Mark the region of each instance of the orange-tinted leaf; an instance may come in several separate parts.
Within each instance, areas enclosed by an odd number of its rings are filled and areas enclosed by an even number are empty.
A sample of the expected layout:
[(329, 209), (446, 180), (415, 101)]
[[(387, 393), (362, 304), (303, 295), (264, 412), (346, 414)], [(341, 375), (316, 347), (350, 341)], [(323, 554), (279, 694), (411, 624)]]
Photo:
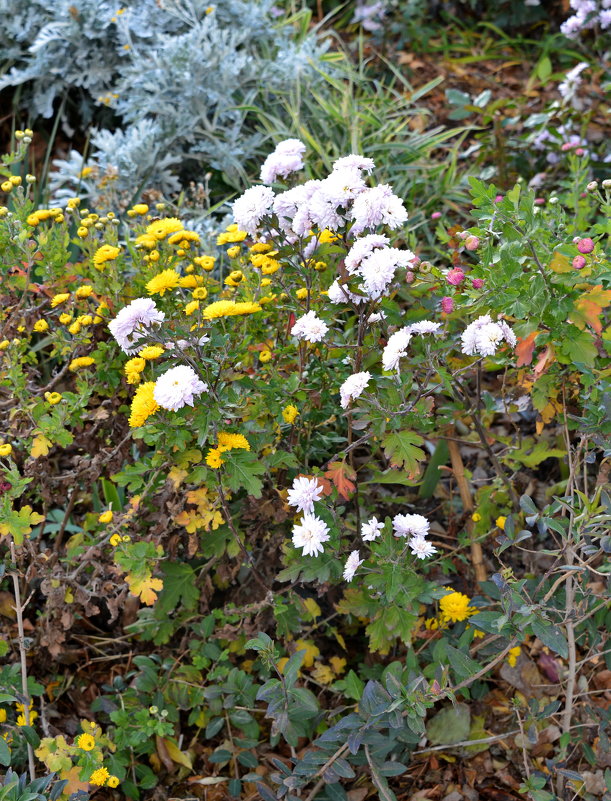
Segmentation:
[(553, 255), (549, 267), (550, 269), (557, 273), (566, 273), (571, 272), (572, 268), (569, 258), (556, 250)]
[(535, 330), (529, 334), (524, 338), (519, 339), (518, 343), (515, 349), (515, 351), (518, 357), (517, 365), (518, 367), (530, 364), (532, 361), (535, 344), (535, 340), (539, 332)]
[(328, 468), (324, 475), (332, 482), (337, 489), (340, 496), (345, 499), (348, 499), (355, 488), (355, 484), (353, 482), (356, 477), (356, 473), (349, 465), (344, 462), (330, 462)]
[(587, 323), (596, 333), (600, 334), (602, 330), (602, 325), (600, 319), (600, 315), (603, 309), (611, 304), (611, 290), (603, 290), (601, 284), (592, 287), (575, 301), (574, 306), (574, 311), (570, 313), (569, 318), (577, 327), (583, 330)]
[(547, 368), (552, 364), (555, 359), (554, 353), (552, 348), (549, 345), (540, 355), (534, 368), (534, 372), (537, 378), (544, 373)]

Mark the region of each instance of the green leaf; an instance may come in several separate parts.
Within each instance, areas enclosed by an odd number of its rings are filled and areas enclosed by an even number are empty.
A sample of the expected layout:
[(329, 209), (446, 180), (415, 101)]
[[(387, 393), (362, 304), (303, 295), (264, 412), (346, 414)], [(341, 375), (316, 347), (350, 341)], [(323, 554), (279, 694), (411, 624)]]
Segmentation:
[(200, 594), (196, 584), (196, 576), (192, 568), (187, 563), (169, 562), (164, 562), (161, 566), (163, 574), (164, 585), (156, 604), (156, 610), (163, 615), (170, 613), (182, 602), (186, 609), (191, 610), (195, 608)]
[(427, 723), (426, 732), (431, 745), (451, 745), (468, 739), (471, 726), (471, 715), (470, 708), (465, 704), (459, 703), (441, 710)]
[(223, 455), (225, 462), (223, 467), (227, 485), (232, 492), (237, 492), (242, 489), (256, 498), (261, 498), (263, 482), (257, 477), (265, 473), (265, 467), (257, 459), (256, 455), (249, 451), (243, 450), (234, 450)]
[(364, 688), (364, 683), (355, 672), (351, 669), (344, 680), (346, 695), (353, 700), (359, 701), (362, 696)]
[(11, 752), (5, 740), (0, 737), (0, 765), (6, 766), (10, 766), (11, 760)]
[(566, 640), (559, 627), (553, 624), (536, 619), (531, 625), (532, 630), (534, 635), (539, 638), (541, 642), (563, 658), (568, 660), (568, 645)]
[(419, 470), (419, 462), (423, 461), (425, 457), (425, 452), (419, 446), (423, 444), (424, 440), (420, 435), (410, 431), (402, 431), (387, 435), (382, 442), (385, 455), (389, 460), (391, 467), (395, 468), (402, 467), (409, 473), (413, 475), (417, 474)]
[(475, 661), (461, 651), (447, 644), (446, 649), (448, 655), (451, 668), (459, 679), (466, 679), (478, 672), (480, 665)]
[(535, 71), (537, 76), (542, 83), (545, 83), (552, 73), (552, 65), (549, 57), (545, 56), (538, 63)]

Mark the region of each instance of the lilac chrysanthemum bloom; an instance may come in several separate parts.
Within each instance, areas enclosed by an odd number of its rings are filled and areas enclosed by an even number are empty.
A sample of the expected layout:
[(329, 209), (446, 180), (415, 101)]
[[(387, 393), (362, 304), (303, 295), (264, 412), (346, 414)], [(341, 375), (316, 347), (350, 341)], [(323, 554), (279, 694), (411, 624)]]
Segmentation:
[(305, 513), (300, 522), (293, 527), (292, 538), (293, 545), (297, 548), (303, 548), (302, 554), (306, 556), (316, 556), (324, 551), (322, 543), (329, 541), (328, 527), (323, 520), (312, 514)]
[(347, 169), (354, 169), (363, 170), (370, 174), (375, 167), (375, 162), (370, 158), (354, 154), (338, 158), (333, 164), (333, 171), (337, 171)]
[(400, 359), (406, 356), (407, 352), (407, 347), (411, 339), (412, 335), (408, 328), (403, 328), (391, 335), (383, 351), (382, 360), (384, 370), (398, 370)]
[(359, 194), (352, 205), (351, 216), (354, 221), (351, 231), (353, 237), (367, 229), (373, 229), (379, 225), (387, 225), (392, 228), (396, 228), (406, 221), (408, 216), (402, 200), (393, 193), (391, 187), (385, 184), (381, 184), (375, 187), (367, 189)]
[(234, 219), (239, 228), (254, 236), (257, 232), (262, 219), (271, 212), (274, 200), (274, 192), (270, 187), (264, 186), (253, 186), (245, 191), (233, 204), (232, 210)]
[(351, 275), (358, 273), (360, 265), (366, 258), (370, 256), (374, 249), (383, 247), (389, 244), (390, 240), (386, 236), (374, 234), (369, 234), (355, 240), (345, 259), (345, 265), (347, 272)]
[(363, 392), (371, 378), (371, 374), (367, 371), (354, 374), (348, 377), (343, 383), (340, 388), (341, 404), (342, 408), (347, 408), (351, 400), (357, 399)]
[(415, 256), (410, 250), (400, 250), (396, 248), (384, 247), (376, 249), (365, 259), (361, 263), (358, 271), (363, 279), (363, 287), (370, 298), (377, 299), (383, 294), (393, 279), (398, 267), (407, 267)]
[(161, 408), (176, 411), (186, 405), (193, 406), (195, 397), (208, 389), (207, 384), (201, 381), (192, 367), (185, 365), (180, 365), (169, 370), (160, 376), (155, 383), (154, 398)]
[(304, 165), (303, 156), (307, 147), (298, 139), (288, 139), (279, 143), (273, 152), (268, 155), (261, 168), (260, 179), (264, 184), (271, 184), (279, 177), (285, 178), (293, 172), (302, 169)]
[(424, 559), (432, 555), (437, 552), (437, 549), (428, 541), (423, 537), (416, 536), (408, 543), (412, 553), (419, 559)]
[(312, 513), (314, 508), (314, 502), (319, 501), (324, 489), (315, 478), (310, 478), (303, 476), (299, 476), (294, 479), (292, 488), (288, 492), (287, 500), (288, 504), (295, 507), (300, 511), (306, 513)]
[(299, 339), (304, 339), (312, 343), (321, 341), (327, 333), (329, 329), (327, 325), (318, 317), (314, 311), (310, 311), (296, 321), (291, 330), (291, 334)]
[(137, 298), (127, 306), (120, 310), (115, 319), (109, 323), (108, 328), (119, 345), (126, 354), (132, 354), (137, 352), (141, 346), (137, 344), (146, 333), (146, 329), (155, 324), (160, 324), (165, 318), (164, 313), (158, 310), (153, 300), (149, 298)]
[(406, 537), (408, 536), (422, 538), (426, 536), (430, 527), (428, 520), (424, 516), (417, 514), (409, 514), (405, 515), (399, 514), (393, 518), (393, 526), (396, 536)]
[(344, 579), (349, 582), (353, 579), (358, 567), (365, 561), (359, 559), (359, 551), (354, 549), (350, 554), (345, 563), (343, 574)]
[(366, 521), (368, 523), (363, 524), (361, 532), (363, 541), (367, 542), (374, 541), (379, 537), (384, 526), (384, 522), (379, 522), (375, 516)]
[(461, 336), (462, 344), (462, 352), (468, 355), (477, 355), (486, 356), (493, 355), (503, 341), (507, 342), (511, 347), (515, 347), (517, 340), (511, 328), (503, 321), (493, 322), (490, 315), (483, 315), (468, 326)]

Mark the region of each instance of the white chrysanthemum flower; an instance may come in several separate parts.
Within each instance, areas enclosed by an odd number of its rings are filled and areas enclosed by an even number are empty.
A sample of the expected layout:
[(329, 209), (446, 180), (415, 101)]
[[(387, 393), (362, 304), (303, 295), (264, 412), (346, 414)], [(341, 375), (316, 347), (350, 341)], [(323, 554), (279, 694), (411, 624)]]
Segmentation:
[(264, 184), (271, 184), (279, 177), (285, 178), (293, 172), (302, 169), (304, 165), (303, 156), (307, 147), (298, 139), (288, 139), (279, 143), (274, 151), (268, 155), (261, 168), (260, 179)]
[(347, 272), (351, 275), (358, 273), (361, 262), (369, 256), (370, 256), (374, 249), (383, 247), (389, 244), (390, 240), (386, 236), (374, 234), (369, 234), (355, 240), (352, 246), (347, 254), (344, 262)]
[(186, 405), (193, 406), (195, 397), (208, 389), (208, 385), (200, 380), (192, 367), (185, 365), (180, 365), (169, 370), (160, 376), (155, 383), (154, 392), (154, 398), (161, 408), (176, 411)]
[(251, 235), (255, 235), (263, 218), (271, 212), (274, 200), (274, 192), (270, 187), (264, 186), (253, 186), (245, 191), (239, 198), (234, 201), (232, 209), (234, 221), (236, 222), (240, 229)]
[(407, 347), (411, 339), (411, 333), (407, 328), (403, 328), (391, 335), (383, 351), (382, 360), (384, 370), (394, 370), (399, 368), (400, 359), (407, 355)]
[(366, 258), (361, 262), (358, 271), (362, 277), (364, 289), (370, 298), (377, 299), (382, 295), (392, 281), (398, 267), (405, 267), (409, 265), (414, 255), (411, 251), (394, 248), (385, 247), (376, 249)]
[(350, 233), (354, 236), (367, 229), (373, 229), (380, 225), (385, 224), (392, 228), (396, 228), (406, 221), (408, 217), (407, 212), (401, 199), (396, 196), (389, 185), (381, 184), (375, 187), (366, 189), (356, 197), (351, 210), (351, 216), (355, 220)]
[(386, 313), (382, 311), (373, 313), (369, 316), (367, 320), (368, 324), (374, 324), (383, 320), (387, 317)]
[(327, 296), (330, 302), (336, 304), (352, 302), (358, 305), (366, 300), (363, 296), (357, 294), (350, 291), (346, 285), (340, 285), (339, 281), (336, 279), (327, 291)]
[(441, 323), (437, 323), (430, 321), (424, 320), (407, 326), (408, 330), (413, 334), (418, 334), (422, 335), (432, 333), (436, 333), (441, 327)]
[(417, 514), (409, 514), (405, 515), (399, 514), (393, 518), (393, 526), (396, 536), (406, 537), (409, 536), (419, 538), (425, 537), (428, 533), (430, 526), (429, 522), (424, 516)]
[(328, 527), (323, 520), (312, 514), (307, 513), (302, 516), (301, 522), (293, 527), (292, 538), (293, 545), (297, 548), (303, 548), (302, 555), (311, 556), (316, 556), (324, 551), (322, 543), (329, 541)]
[(462, 345), (462, 352), (468, 355), (478, 354), (482, 356), (493, 355), (503, 341), (507, 342), (511, 347), (515, 347), (517, 340), (511, 328), (503, 321), (493, 322), (490, 315), (483, 315), (469, 325), (461, 335)]
[(349, 582), (353, 579), (358, 567), (366, 560), (359, 560), (359, 550), (353, 550), (350, 554), (345, 563), (343, 574), (344, 579)]
[[(318, 180), (311, 180), (304, 183), (275, 196), (273, 206), (273, 210), (279, 220), (281, 227), (286, 231), (293, 231), (297, 234), (297, 227), (305, 226), (301, 234), (309, 232), (307, 214), (307, 203), (316, 191), (320, 183)], [(301, 210), (300, 223), (295, 223), (295, 218), (298, 214), (298, 210)]]
[(119, 345), (126, 354), (132, 354), (137, 352), (141, 346), (137, 344), (146, 333), (146, 329), (155, 324), (160, 324), (165, 318), (164, 313), (158, 310), (153, 300), (149, 298), (137, 298), (119, 312), (114, 320), (109, 323), (108, 328)]
[(375, 162), (370, 158), (354, 154), (349, 155), (338, 159), (333, 163), (333, 170), (336, 171), (347, 169), (354, 169), (363, 170), (370, 174), (375, 167)]
[(347, 408), (351, 400), (355, 400), (361, 395), (371, 378), (371, 374), (367, 371), (354, 374), (348, 377), (343, 383), (340, 388), (341, 404), (342, 408)]
[(292, 488), (288, 492), (287, 500), (288, 504), (295, 507), (300, 511), (306, 513), (312, 513), (314, 508), (314, 502), (319, 501), (324, 489), (318, 482), (316, 478), (310, 478), (303, 476), (299, 476), (294, 479)]
[(368, 523), (363, 524), (361, 532), (363, 541), (367, 542), (374, 541), (379, 537), (384, 526), (384, 522), (379, 522), (375, 516), (366, 521)]
[(424, 559), (432, 555), (437, 552), (437, 549), (428, 541), (423, 537), (419, 537), (417, 536), (410, 540), (409, 545), (412, 553), (419, 559)]
[(314, 311), (310, 311), (296, 321), (291, 330), (291, 334), (299, 339), (304, 339), (310, 342), (317, 342), (322, 340), (329, 330), (328, 326), (318, 317)]

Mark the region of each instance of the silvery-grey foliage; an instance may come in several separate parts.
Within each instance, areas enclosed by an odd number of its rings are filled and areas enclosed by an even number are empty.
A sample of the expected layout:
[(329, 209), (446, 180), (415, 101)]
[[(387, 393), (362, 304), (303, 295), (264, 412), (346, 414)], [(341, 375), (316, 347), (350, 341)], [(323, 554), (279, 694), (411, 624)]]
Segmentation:
[(52, 187), (55, 197), (67, 196), (80, 186), (95, 201), (96, 176), (105, 178), (105, 185), (124, 197), (145, 184), (171, 193), (179, 187), (174, 171), (186, 163), (197, 172), (212, 169), (222, 172), (225, 180), (238, 188), (245, 182), (244, 163), (255, 156), (261, 141), (247, 107), (261, 103), (267, 110), (300, 79), (315, 80), (317, 66), (325, 59), (326, 44), (313, 34), (297, 35), (294, 27), (281, 20), (272, 0), (126, 0), (57, 0), (53, 4), (32, 0), (0, 0), (0, 35), (4, 61), (0, 89), (22, 86), (21, 98), (33, 116), (49, 117), (58, 112), (58, 102), (66, 96), (78, 108), (83, 128), (96, 121), (106, 105), (119, 123), (113, 130), (93, 127), (87, 164), (95, 169), (88, 182), (82, 180), (83, 159), (73, 151), (67, 159), (56, 161)]

